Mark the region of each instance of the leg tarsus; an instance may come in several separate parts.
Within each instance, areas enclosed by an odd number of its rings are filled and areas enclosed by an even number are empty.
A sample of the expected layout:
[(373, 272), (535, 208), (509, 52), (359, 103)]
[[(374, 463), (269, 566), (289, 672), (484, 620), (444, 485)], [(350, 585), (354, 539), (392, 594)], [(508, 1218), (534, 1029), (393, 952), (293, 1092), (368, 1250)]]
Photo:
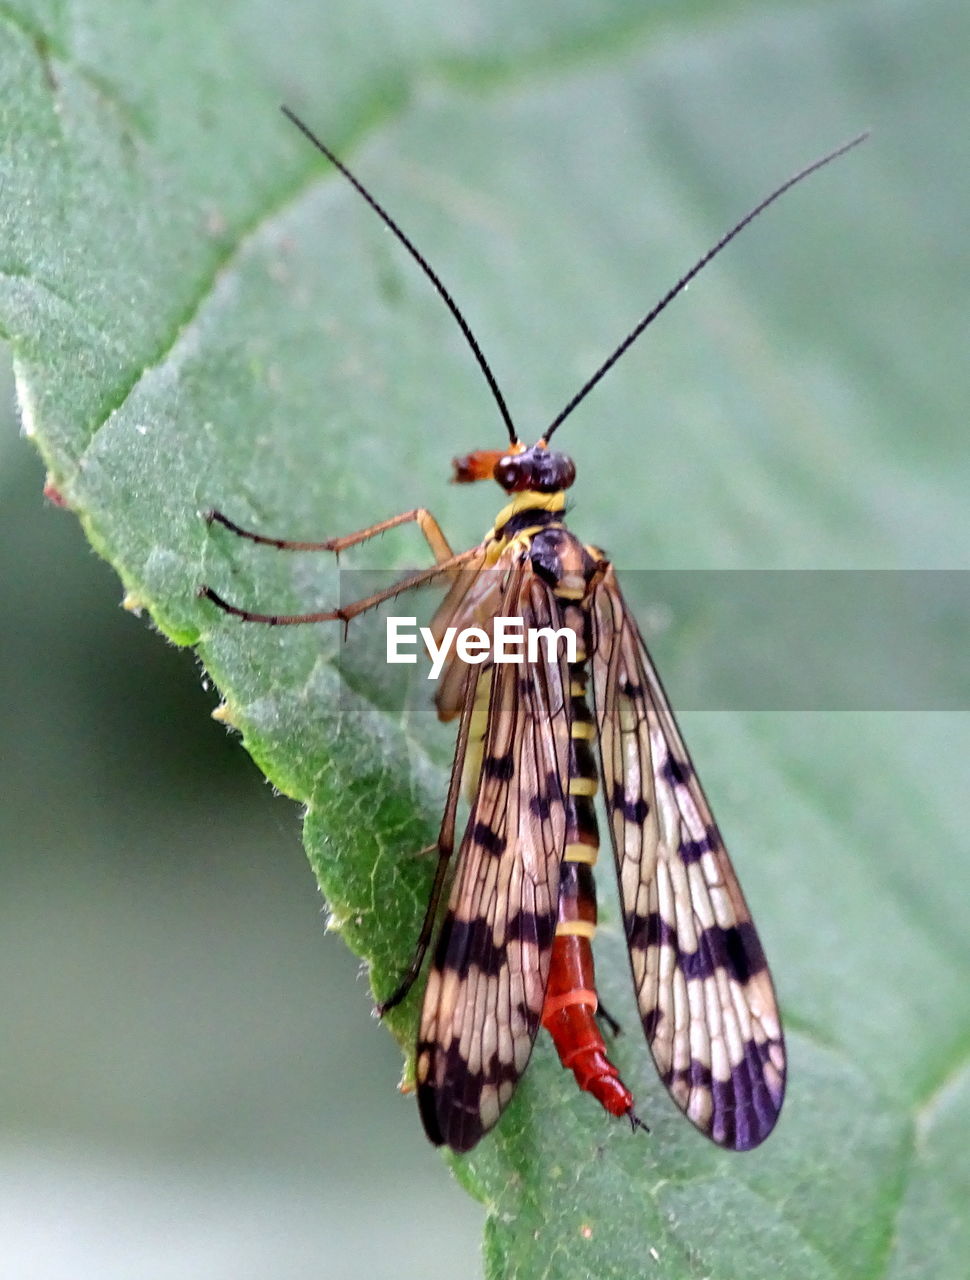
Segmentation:
[(305, 615), (272, 615), (256, 613), (231, 604), (212, 588), (206, 584), (201, 584), (196, 591), (197, 597), (208, 599), (224, 612), (250, 622), (255, 622), (272, 626), (291, 625), (312, 622), (333, 621), (344, 614), (332, 611)]
[(405, 999), (418, 975), (420, 964), (418, 970), (412, 973), (410, 969), (403, 980), (387, 999), (376, 1003), (375, 1012), (378, 1018), (382, 1018)]
[(220, 525), (239, 538), (245, 538), (254, 543), (290, 552), (329, 552), (332, 539), (328, 539), (322, 543), (309, 543), (290, 538), (271, 538), (265, 534), (259, 534), (253, 529), (243, 529), (243, 525), (238, 525), (216, 507), (211, 507), (200, 514), (207, 525)]
[(645, 1134), (650, 1132), (649, 1128), (631, 1108), (626, 1114), (631, 1124), (631, 1131), (634, 1133), (641, 1129)]
[(616, 1038), (622, 1035), (622, 1028), (620, 1024), (606, 1009), (600, 1001), (596, 1011), (596, 1016), (604, 1022), (611, 1035)]

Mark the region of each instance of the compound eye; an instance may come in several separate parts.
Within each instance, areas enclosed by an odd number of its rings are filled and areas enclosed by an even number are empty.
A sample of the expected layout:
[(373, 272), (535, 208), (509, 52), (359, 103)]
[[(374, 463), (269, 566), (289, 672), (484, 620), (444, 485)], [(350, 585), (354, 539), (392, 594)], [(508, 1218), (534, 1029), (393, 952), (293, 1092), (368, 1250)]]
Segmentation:
[(514, 456), (508, 455), (501, 458), (494, 467), (494, 478), (508, 493), (524, 487), (524, 474), (520, 459)]

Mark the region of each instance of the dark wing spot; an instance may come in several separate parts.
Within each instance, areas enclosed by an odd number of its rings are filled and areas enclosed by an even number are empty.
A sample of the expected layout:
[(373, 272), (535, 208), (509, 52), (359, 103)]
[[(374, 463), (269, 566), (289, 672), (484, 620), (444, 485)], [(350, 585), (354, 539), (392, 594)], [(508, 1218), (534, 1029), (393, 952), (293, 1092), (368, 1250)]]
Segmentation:
[(644, 1014), (641, 1019), (644, 1032), (648, 1042), (652, 1041), (663, 1019), (664, 1015), (659, 1006), (655, 1006)]
[(661, 775), (671, 786), (686, 785), (693, 773), (690, 763), (686, 761), (678, 761), (672, 754), (668, 754), (661, 768)]
[(714, 1111), (711, 1127), (711, 1135), (719, 1144), (738, 1150), (748, 1150), (760, 1144), (773, 1128), (780, 1110), (783, 1094), (783, 1084), (776, 1088), (769, 1087), (764, 1074), (764, 1067), (770, 1052), (770, 1045), (759, 1046), (753, 1040), (745, 1043), (743, 1060), (733, 1066), (730, 1080), (726, 1082), (712, 1081)]
[[(420, 1116), (427, 1136), (430, 1142), (437, 1146), (445, 1144), (445, 1137), (438, 1119), (437, 1102), (437, 1088), (429, 1083), (418, 1084), (416, 1093)], [(473, 1138), (469, 1145), (473, 1145), (477, 1139)], [(419, 1053), (423, 1047), (419, 1045)]]
[(520, 1076), (513, 1063), (502, 1063), (496, 1054), (491, 1055), (484, 1071), (471, 1072), (457, 1042), (453, 1040), (446, 1051), (425, 1042), (418, 1043), (417, 1055), (427, 1052), (431, 1055), (432, 1065), (428, 1080), (418, 1086), (417, 1093), (420, 1113), (428, 1137), (436, 1145), (446, 1144), (456, 1151), (469, 1151), (485, 1133), (480, 1110), (481, 1096), (485, 1084), (499, 1086), (506, 1082), (514, 1084)]
[(513, 778), (515, 771), (515, 761), (512, 753), (508, 752), (501, 756), (486, 756), (483, 762), (483, 774), (487, 779), (506, 782)]
[(512, 942), (531, 944), (543, 952), (551, 947), (555, 930), (555, 913), (538, 914), (528, 911), (518, 911), (505, 922), (502, 942), (496, 944), (492, 925), (482, 917), (467, 922), (450, 911), (444, 917), (435, 947), (433, 961), (435, 967), (440, 970), (452, 970), (464, 975), (473, 964), (488, 976), (496, 976), (507, 963), (508, 946)]
[(556, 772), (550, 771), (546, 776), (544, 785), (540, 791), (531, 798), (529, 803), (531, 812), (542, 821), (546, 821), (551, 815), (553, 806), (564, 804), (564, 799), (562, 783)]
[(688, 1067), (676, 1069), (670, 1068), (662, 1074), (663, 1083), (669, 1088), (685, 1084), (692, 1088), (700, 1087), (709, 1089), (713, 1085), (711, 1070), (709, 1065), (693, 1058)]
[(493, 856), (499, 856), (504, 853), (507, 843), (506, 838), (482, 821), (477, 821), (474, 826), (471, 839), (487, 853)]
[(645, 916), (633, 912), (627, 913), (625, 922), (629, 947), (644, 951), (649, 948), (664, 945), (672, 946), (675, 950), (679, 949), (678, 938), (675, 928), (666, 922), (659, 912), (654, 911)]
[(473, 964), (490, 978), (500, 973), (507, 960), (507, 942), (496, 943), (492, 927), (488, 921), (480, 918), (469, 921), (462, 920), (449, 911), (443, 920), (434, 952), (434, 967), (442, 971), (452, 970), (464, 976)]
[[(763, 1072), (772, 1048), (771, 1044), (760, 1046), (750, 1039), (745, 1043), (742, 1061), (733, 1065), (728, 1081), (715, 1080), (707, 1063), (692, 1058), (688, 1068), (670, 1069), (662, 1074), (663, 1083), (672, 1090), (678, 1086), (710, 1091), (713, 1105), (711, 1118), (705, 1127), (713, 1140), (722, 1146), (736, 1150), (748, 1150), (760, 1144), (773, 1128), (780, 1110), (784, 1090), (783, 1085), (770, 1087)], [(646, 1018), (643, 1023), (649, 1037), (654, 1027), (647, 1028)]]
[(772, 1091), (765, 1080), (763, 1056), (754, 1040), (745, 1043), (745, 1058), (731, 1070), (731, 1079), (712, 1081), (712, 1092), (714, 1099), (714, 1113), (709, 1135), (723, 1147), (731, 1147), (737, 1151), (749, 1151), (765, 1139), (772, 1130), (782, 1104), (781, 1091)]
[(551, 810), (550, 802), (544, 795), (536, 795), (531, 798), (529, 803), (532, 814), (541, 821), (546, 822), (550, 816)]
[(767, 962), (756, 931), (751, 921), (745, 921), (724, 931), (727, 960), (726, 966), (740, 983), (745, 983), (753, 976), (766, 970)]
[(699, 840), (686, 839), (681, 842), (679, 850), (682, 860), (688, 864), (694, 863), (700, 860), (704, 854), (712, 852), (719, 848), (721, 844), (720, 834), (716, 826), (711, 825), (706, 830), (704, 837)]
[(563, 803), (564, 799), (564, 791), (562, 781), (558, 773), (554, 771), (551, 771), (547, 774), (545, 787), (547, 795), (552, 803)]
[(541, 1010), (531, 1008), (521, 1001), (516, 1003), (516, 1012), (518, 1017), (525, 1025), (530, 1038), (534, 1038), (538, 1030), (541, 1017)]
[(547, 951), (552, 945), (555, 932), (556, 916), (555, 912), (538, 914), (522, 910), (510, 917), (506, 926), (506, 937), (508, 941), (515, 941), (536, 946), (540, 952)]
[(717, 968), (725, 970), (730, 976), (743, 985), (754, 975), (767, 969), (766, 960), (756, 932), (750, 920), (726, 929), (716, 925), (703, 930), (699, 935), (697, 951), (679, 953), (678, 961), (687, 980), (710, 978)]
[(650, 808), (649, 804), (643, 796), (639, 795), (632, 799), (628, 798), (623, 785), (620, 781), (615, 781), (611, 803), (614, 811), (622, 813), (625, 820), (636, 825), (642, 825), (649, 814)]

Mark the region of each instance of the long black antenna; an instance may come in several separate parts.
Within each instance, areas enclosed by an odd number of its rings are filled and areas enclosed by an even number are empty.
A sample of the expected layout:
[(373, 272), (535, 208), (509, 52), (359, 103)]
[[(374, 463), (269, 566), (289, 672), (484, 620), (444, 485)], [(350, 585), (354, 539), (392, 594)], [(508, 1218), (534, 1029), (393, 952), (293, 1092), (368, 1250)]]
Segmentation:
[(802, 180), (864, 141), (869, 135), (868, 129), (797, 172), (758, 204), (717, 241), (644, 317), (565, 406), (542, 436), (546, 441), (644, 331), (704, 267), (751, 222), (783, 194)]
[(284, 105), (280, 110), (352, 185), (406, 249), (428, 278), (454, 317), (472, 350), (497, 404), (513, 446), (519, 442), (511, 416), (493, 373), (473, 333), (448, 290), (422, 254), (389, 214), (353, 174), (295, 113)]

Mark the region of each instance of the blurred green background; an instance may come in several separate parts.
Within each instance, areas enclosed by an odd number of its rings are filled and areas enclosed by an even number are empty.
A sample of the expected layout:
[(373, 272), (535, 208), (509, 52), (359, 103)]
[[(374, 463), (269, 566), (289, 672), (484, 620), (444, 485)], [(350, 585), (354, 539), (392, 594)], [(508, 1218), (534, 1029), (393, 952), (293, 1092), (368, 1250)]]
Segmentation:
[(118, 577), (88, 549), (74, 517), (41, 499), (44, 470), (33, 450), (17, 439), (8, 356), (4, 361), (0, 565), (4, 616), (0, 678), (3, 840), (0, 909), (2, 1067), (0, 1078), (0, 1274), (11, 1280), (81, 1277), (128, 1278), (448, 1277), (475, 1273), (483, 1215), (428, 1148), (411, 1103), (395, 1092), (402, 1065), (396, 1045), (374, 1019), (359, 964), (338, 939), (325, 936), (321, 902), (301, 844), (298, 808), (273, 793), (237, 742), (208, 717), (214, 702), (192, 653), (171, 647), (140, 620), (120, 610)]
[[(668, 316), (569, 428), (582, 479), (575, 525), (612, 548), (621, 566), (947, 567), (967, 561), (967, 398), (968, 14), (958, 3), (598, 5), (423, 5), (410, 10), (292, 6), (302, 25), (273, 25), (257, 0), (232, 6), (234, 38), (258, 67), (267, 131), (248, 157), (254, 171), (296, 165), (270, 103), (286, 96), (320, 124), (332, 120), (431, 241), (422, 240), (471, 314), (511, 396), (528, 420), (555, 409), (622, 330), (742, 210), (794, 167), (865, 125), (876, 131), (867, 147), (774, 211)], [(0, 441), (3, 809), (0, 1274), (26, 1278), (475, 1276), (482, 1214), (426, 1145), (411, 1102), (395, 1095), (401, 1055), (373, 1019), (355, 958), (324, 930), (320, 899), (300, 846), (298, 807), (274, 796), (234, 739), (208, 718), (214, 700), (194, 659), (121, 610), (119, 578), (87, 549), (74, 516), (42, 501), (43, 466), (17, 435), (10, 388)], [(957, 1063), (963, 1012), (947, 1013), (966, 960), (965, 718), (763, 717), (699, 720), (707, 770), (745, 849), (800, 1052), (849, 1046), (842, 1064), (890, 1128)], [(447, 489), (443, 474), (451, 451), (491, 443), (492, 410), (448, 322), (347, 194), (324, 179), (289, 215), (307, 243), (316, 227), (337, 227), (381, 285), (354, 260), (330, 293), (317, 279), (292, 314), (303, 383), (274, 387), (272, 359), (236, 317), (225, 347), (245, 405), (218, 408), (231, 427), (279, 402), (270, 451), (239, 467), (268, 510), (286, 510), (286, 485), (340, 432), (339, 532), (384, 511), (399, 470), (403, 505), (427, 500), (459, 544), (485, 527), (495, 496)], [(935, 1193), (908, 1199), (892, 1276), (909, 1280), (953, 1232), (949, 1202)], [(145, 37), (107, 0), (76, 8), (78, 57), (95, 47), (111, 75), (123, 75), (125, 41)], [(802, 1069), (810, 1105), (790, 1108), (791, 1146), (773, 1145), (760, 1168), (767, 1184), (792, 1160), (796, 1206), (829, 1184), (799, 1163), (817, 1077)], [(685, 1176), (680, 1216), (697, 1242), (721, 1231), (729, 1195), (715, 1171), (712, 1203)], [(61, 8), (27, 1), (4, 6), (12, 27), (62, 19)], [(69, 363), (47, 411), (50, 426), (75, 389)], [(158, 283), (159, 301), (179, 315), (181, 276)], [(913, 933), (888, 935), (882, 892)], [(152, 336), (149, 304), (118, 324)], [(742, 1262), (718, 1276), (746, 1275), (742, 1235), (750, 1204), (738, 1194)], [(529, 1076), (567, 1091), (545, 1056)], [(0, 290), (17, 315), (16, 272), (4, 269)], [(848, 1257), (868, 1227), (842, 1218)], [(939, 1161), (938, 1179), (959, 1197), (964, 1180)], [(676, 688), (678, 653), (661, 651), (662, 668)], [(376, 350), (374, 370), (353, 366), (355, 349)], [(316, 326), (334, 340), (315, 363)], [(263, 476), (275, 449), (289, 474)], [(77, 368), (86, 394), (102, 370)], [(662, 1133), (649, 1157), (682, 1140)], [(211, 23), (213, 66), (223, 30)]]

